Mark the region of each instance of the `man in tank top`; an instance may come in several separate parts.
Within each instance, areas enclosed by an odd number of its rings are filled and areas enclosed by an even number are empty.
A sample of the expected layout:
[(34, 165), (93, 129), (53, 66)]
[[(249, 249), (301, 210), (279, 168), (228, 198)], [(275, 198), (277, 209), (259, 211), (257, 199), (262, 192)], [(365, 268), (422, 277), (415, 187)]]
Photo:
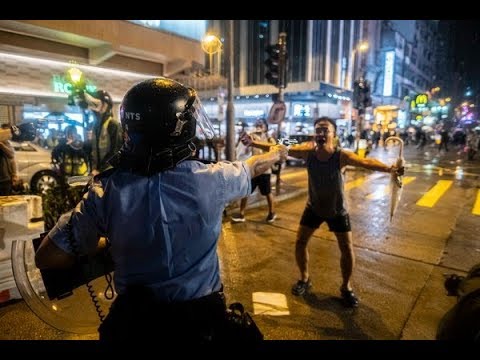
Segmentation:
[(342, 277), (340, 292), (344, 305), (348, 307), (357, 307), (359, 301), (352, 288), (351, 279), (355, 262), (350, 221), (345, 198), (342, 170), (346, 165), (356, 166), (371, 170), (385, 172), (396, 172), (403, 176), (404, 168), (389, 166), (376, 159), (359, 157), (355, 153), (341, 149), (336, 146), (336, 122), (328, 117), (322, 117), (314, 120), (315, 141), (291, 146), (289, 152), (290, 156), (306, 160), (308, 177), (308, 198), (297, 233), (295, 253), (298, 267), (300, 271), (300, 278), (292, 289), (293, 295), (301, 296), (313, 285), (309, 276), (308, 264), (309, 256), (307, 246), (310, 238), (323, 222), (327, 223), (330, 231), (334, 232), (341, 252), (340, 264)]

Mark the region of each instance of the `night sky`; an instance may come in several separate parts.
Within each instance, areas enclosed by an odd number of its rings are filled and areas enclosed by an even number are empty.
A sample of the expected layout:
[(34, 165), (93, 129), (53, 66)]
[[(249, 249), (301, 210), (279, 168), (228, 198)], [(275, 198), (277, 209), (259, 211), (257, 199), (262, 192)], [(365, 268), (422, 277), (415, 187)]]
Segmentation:
[(475, 89), (480, 90), (480, 20), (461, 20), (455, 21), (456, 25), (456, 29), (454, 37), (454, 66), (456, 71), (462, 75), (467, 82), (465, 85), (469, 85)]

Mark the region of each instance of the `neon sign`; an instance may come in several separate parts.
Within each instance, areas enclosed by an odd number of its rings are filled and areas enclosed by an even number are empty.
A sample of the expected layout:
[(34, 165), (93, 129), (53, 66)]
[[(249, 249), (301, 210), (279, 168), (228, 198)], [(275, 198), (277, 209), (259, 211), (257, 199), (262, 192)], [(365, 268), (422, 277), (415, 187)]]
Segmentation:
[[(65, 93), (70, 95), (72, 91), (72, 84), (66, 81), (65, 77), (61, 75), (53, 75), (52, 79), (53, 91), (56, 93)], [(95, 92), (97, 89), (96, 85), (88, 84), (87, 83), (86, 88), (87, 92)]]

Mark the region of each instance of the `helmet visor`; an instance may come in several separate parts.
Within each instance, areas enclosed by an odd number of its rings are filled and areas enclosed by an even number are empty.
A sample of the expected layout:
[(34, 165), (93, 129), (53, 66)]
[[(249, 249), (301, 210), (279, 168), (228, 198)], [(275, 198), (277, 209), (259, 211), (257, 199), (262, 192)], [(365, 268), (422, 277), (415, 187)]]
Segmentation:
[(215, 133), (214, 129), (206, 112), (199, 98), (195, 96), (195, 99), (189, 110), (194, 118), (196, 119), (197, 127), (197, 131), (199, 130), (201, 134), (197, 134), (200, 138), (204, 137), (208, 139), (212, 139), (214, 137)]

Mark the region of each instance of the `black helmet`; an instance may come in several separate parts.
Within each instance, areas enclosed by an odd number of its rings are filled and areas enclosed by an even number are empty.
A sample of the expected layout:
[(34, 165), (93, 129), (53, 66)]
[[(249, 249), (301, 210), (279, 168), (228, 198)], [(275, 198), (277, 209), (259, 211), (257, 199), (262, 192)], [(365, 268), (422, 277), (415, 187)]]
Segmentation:
[(113, 102), (111, 97), (110, 95), (107, 91), (103, 90), (98, 90), (95, 92), (91, 93), (91, 95), (95, 98), (100, 100), (103, 102), (108, 104), (110, 108), (113, 106)]
[(198, 128), (205, 137), (211, 139), (214, 135), (214, 130), (199, 99), (195, 90), (185, 86), (174, 80), (161, 77), (141, 82), (133, 86), (125, 95), (120, 107), (120, 115), (121, 123), (126, 135), (122, 152), (124, 157), (149, 158), (148, 168), (156, 161), (163, 164), (156, 166), (157, 172), (159, 167), (163, 169), (170, 168), (190, 156), (195, 147), (192, 142)]
[(110, 113), (113, 106), (113, 102), (111, 97), (109, 93), (107, 91), (103, 90), (98, 90), (93, 92), (87, 93), (85, 93), (85, 100), (86, 102), (88, 107), (92, 109), (94, 111), (98, 111), (95, 109), (98, 109), (101, 105), (100, 101), (107, 104), (108, 106), (106, 112)]

